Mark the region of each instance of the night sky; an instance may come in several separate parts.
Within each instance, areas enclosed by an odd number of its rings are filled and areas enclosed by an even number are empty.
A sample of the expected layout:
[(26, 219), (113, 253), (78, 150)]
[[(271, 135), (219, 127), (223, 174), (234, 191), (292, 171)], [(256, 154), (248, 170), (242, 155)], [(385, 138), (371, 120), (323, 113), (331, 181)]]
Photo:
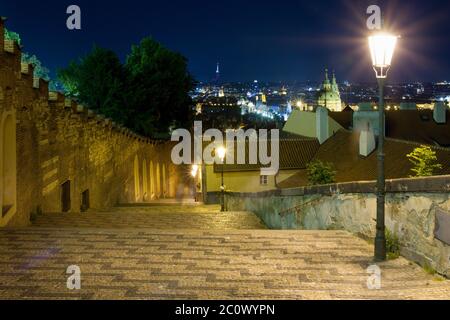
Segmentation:
[[(142, 37), (150, 35), (168, 47), (181, 53), (188, 58), (190, 70), (197, 79), (203, 81), (213, 79), (217, 60), (221, 65), (222, 81), (245, 81), (257, 79), (263, 81), (289, 81), (322, 80), (324, 68), (335, 69), (339, 81), (373, 81), (373, 72), (371, 68), (367, 46), (366, 9), (369, 4), (380, 4), (384, 13), (386, 25), (402, 37), (391, 74), (391, 82), (432, 81), (450, 79), (450, 2), (446, 0), (371, 1), (361, 0), (322, 1), (318, 0), (302, 1), (298, 0), (254, 1), (241, 0), (175, 1), (171, 0), (157, 1), (56, 0), (46, 1), (2, 0), (0, 4), (0, 15), (8, 17), (7, 27), (21, 34), (24, 50), (37, 55), (46, 66), (54, 72), (58, 68), (67, 65), (69, 61), (89, 52), (93, 44), (112, 49), (124, 60), (132, 44), (137, 44)], [(82, 12), (82, 31), (71, 31), (66, 28), (66, 7), (72, 4), (80, 5)]]

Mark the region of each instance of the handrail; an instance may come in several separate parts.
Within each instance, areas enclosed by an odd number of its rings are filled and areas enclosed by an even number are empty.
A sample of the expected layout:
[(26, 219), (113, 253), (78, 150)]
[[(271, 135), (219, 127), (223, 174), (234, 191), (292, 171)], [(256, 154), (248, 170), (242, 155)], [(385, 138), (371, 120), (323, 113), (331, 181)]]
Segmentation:
[(305, 202), (301, 204), (294, 207), (289, 208), (281, 211), (278, 213), (280, 216), (284, 216), (290, 212), (295, 210), (296, 211), (301, 208), (306, 206), (307, 205), (311, 204), (313, 202), (317, 201), (321, 199), (321, 197), (314, 199)]

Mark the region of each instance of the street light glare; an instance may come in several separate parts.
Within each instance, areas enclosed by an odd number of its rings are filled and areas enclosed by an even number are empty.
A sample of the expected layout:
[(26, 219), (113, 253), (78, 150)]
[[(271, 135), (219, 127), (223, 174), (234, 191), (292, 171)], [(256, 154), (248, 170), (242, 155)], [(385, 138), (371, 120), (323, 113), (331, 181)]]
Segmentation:
[(198, 165), (192, 165), (191, 173), (192, 177), (196, 177), (198, 170)]
[(221, 146), (222, 147), (217, 148), (217, 153), (219, 158), (223, 161), (223, 160), (225, 157), (226, 151), (225, 147)]
[(369, 37), (369, 45), (372, 61), (373, 66), (376, 72), (377, 78), (386, 78), (389, 69), (391, 65), (398, 37), (390, 34), (384, 33), (380, 33)]

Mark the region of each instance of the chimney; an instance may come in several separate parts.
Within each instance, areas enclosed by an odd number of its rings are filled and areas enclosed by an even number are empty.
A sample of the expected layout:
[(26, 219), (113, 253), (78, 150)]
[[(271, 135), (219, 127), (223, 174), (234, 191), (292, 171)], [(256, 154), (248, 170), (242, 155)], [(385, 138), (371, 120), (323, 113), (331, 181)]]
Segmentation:
[(359, 155), (366, 157), (372, 153), (375, 149), (376, 146), (375, 141), (375, 137), (373, 131), (368, 129), (364, 129), (366, 130), (361, 131), (359, 141)]
[(445, 124), (447, 119), (446, 120), (447, 107), (444, 102), (437, 102), (434, 104), (433, 117), (434, 121), (438, 124)]
[(328, 121), (329, 123), (328, 114), (328, 109), (323, 107), (318, 107), (316, 110), (316, 135), (319, 142), (321, 144), (324, 142), (330, 137), (329, 132), (329, 126)]

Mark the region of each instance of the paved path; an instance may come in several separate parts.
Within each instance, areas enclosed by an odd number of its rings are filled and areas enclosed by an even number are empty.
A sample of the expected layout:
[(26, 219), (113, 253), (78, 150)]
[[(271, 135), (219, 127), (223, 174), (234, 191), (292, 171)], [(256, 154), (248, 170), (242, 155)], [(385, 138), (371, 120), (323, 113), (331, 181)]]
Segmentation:
[(200, 206), (161, 206), (139, 207), (119, 207), (109, 212), (86, 213), (80, 214), (45, 214), (38, 217), (34, 224), (35, 226), (44, 227), (72, 228), (131, 229), (140, 228), (169, 230), (182, 228), (185, 229), (212, 229), (219, 230), (252, 229), (267, 229), (259, 218), (252, 213), (246, 212), (220, 212), (220, 206)]
[[(65, 220), (46, 215), (39, 218), (36, 225), (29, 228), (5, 230), (0, 231), (0, 298), (16, 298), (39, 299), (51, 298), (114, 299), (382, 299), (450, 299), (450, 281), (440, 281), (435, 277), (427, 274), (419, 267), (402, 258), (379, 265), (382, 271), (382, 290), (368, 290), (366, 268), (371, 265), (372, 247), (362, 240), (344, 231), (289, 231), (261, 230), (259, 220), (247, 213), (230, 213), (229, 219), (241, 218), (247, 223), (246, 230), (231, 228), (232, 224), (212, 207), (197, 207), (197, 212), (193, 208), (162, 207), (158, 208), (118, 208), (111, 215), (127, 215), (133, 218), (138, 217), (142, 223), (131, 228), (127, 219), (123, 217), (112, 225), (103, 213), (68, 216), (75, 225), (68, 226)], [(78, 265), (81, 269), (81, 289), (72, 291), (66, 288), (66, 268), (70, 265)], [(96, 223), (85, 227), (85, 218), (92, 215)], [(50, 220), (54, 225), (48, 227)], [(166, 223), (166, 229), (161, 228)]]

